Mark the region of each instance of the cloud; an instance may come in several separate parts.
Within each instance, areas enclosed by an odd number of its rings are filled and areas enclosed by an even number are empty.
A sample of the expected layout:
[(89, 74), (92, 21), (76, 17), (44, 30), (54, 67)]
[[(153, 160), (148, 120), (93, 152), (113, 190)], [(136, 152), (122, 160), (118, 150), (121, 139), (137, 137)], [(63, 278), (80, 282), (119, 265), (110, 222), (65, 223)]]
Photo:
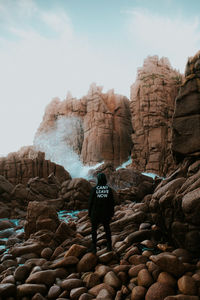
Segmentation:
[(64, 32), (70, 35), (74, 34), (73, 33), (73, 31), (71, 21), (67, 14), (63, 12), (56, 13), (50, 12), (43, 12), (42, 11), (41, 16), (42, 21), (54, 31), (58, 32), (59, 33), (64, 33)]
[[(2, 7), (7, 15), (3, 23), (5, 29), (10, 33), (5, 36), (3, 34), (0, 39), (0, 78), (1, 86), (0, 93), (1, 109), (4, 112), (0, 119), (1, 143), (0, 155), (17, 150), (22, 146), (32, 144), (34, 135), (42, 119), (45, 108), (54, 96), (64, 99), (69, 89), (72, 93), (72, 95), (79, 98), (87, 93), (90, 84), (95, 81), (100, 85), (104, 85), (105, 89), (118, 88), (118, 92), (124, 94), (129, 94), (129, 89), (131, 82), (127, 81), (126, 76), (121, 75), (128, 73), (125, 62), (126, 58), (115, 48), (115, 53), (105, 45), (93, 43), (87, 36), (81, 35), (74, 30), (72, 21), (66, 11), (62, 11), (58, 9), (54, 11), (45, 11), (38, 7), (34, 1), (27, 1), (14, 2), (8, 0), (7, 4)], [(10, 8), (11, 2), (16, 4)]]
[(139, 49), (143, 49), (142, 52), (152, 52), (150, 54), (157, 54), (161, 56), (167, 56), (174, 67), (176, 67), (183, 71), (188, 56), (193, 55), (199, 50), (200, 46), (200, 21), (198, 17), (192, 20), (186, 19), (180, 16), (178, 16), (175, 18), (153, 14), (147, 11), (136, 9), (138, 10), (129, 11), (128, 30), (130, 37), (135, 43)]
[(25, 24), (26, 21), (29, 20), (34, 17), (37, 16), (38, 10), (37, 6), (33, 0), (8, 0), (4, 1), (0, 0), (0, 16), (1, 28), (9, 30), (9, 27), (12, 26), (18, 27)]
[[(3, 28), (0, 39), (0, 80), (1, 84), (0, 97), (2, 115), (0, 119), (0, 128), (1, 144), (0, 155), (17, 150), (22, 146), (26, 144), (32, 144), (34, 135), (42, 119), (42, 116), (46, 105), (54, 95), (64, 94), (63, 88), (61, 83), (64, 79), (66, 65), (64, 62), (65, 53), (71, 54), (66, 49), (72, 37), (71, 25), (64, 13), (55, 15), (51, 13), (48, 19), (39, 9), (34, 2), (29, 0), (9, 1), (5, 3), (1, 3), (0, 10), (5, 13), (1, 17)], [(60, 30), (60, 34), (49, 39), (45, 34), (33, 26), (33, 19), (46, 25), (46, 31), (51, 33), (53, 24), (56, 25), (55, 30)], [(67, 83), (65, 80), (65, 88), (67, 88)], [(62, 25), (65, 29), (61, 30)]]
[(18, 10), (17, 10), (20, 16), (24, 17), (29, 18), (34, 15), (34, 14), (38, 12), (38, 8), (34, 1), (32, 0), (17, 0), (16, 5), (18, 6)]

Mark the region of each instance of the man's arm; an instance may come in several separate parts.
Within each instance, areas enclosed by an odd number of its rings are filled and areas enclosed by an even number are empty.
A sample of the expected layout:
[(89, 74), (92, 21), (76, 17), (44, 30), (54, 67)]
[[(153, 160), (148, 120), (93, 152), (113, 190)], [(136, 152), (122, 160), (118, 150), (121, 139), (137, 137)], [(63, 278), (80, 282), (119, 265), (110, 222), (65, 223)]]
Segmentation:
[(111, 188), (109, 188), (109, 195), (110, 193), (109, 198), (110, 198), (109, 201), (110, 199), (109, 203), (110, 207), (110, 213), (112, 218), (114, 214), (114, 209), (115, 203), (113, 193)]
[(93, 187), (90, 193), (88, 204), (88, 214), (90, 218), (91, 216), (91, 212), (93, 204), (95, 192), (95, 187)]

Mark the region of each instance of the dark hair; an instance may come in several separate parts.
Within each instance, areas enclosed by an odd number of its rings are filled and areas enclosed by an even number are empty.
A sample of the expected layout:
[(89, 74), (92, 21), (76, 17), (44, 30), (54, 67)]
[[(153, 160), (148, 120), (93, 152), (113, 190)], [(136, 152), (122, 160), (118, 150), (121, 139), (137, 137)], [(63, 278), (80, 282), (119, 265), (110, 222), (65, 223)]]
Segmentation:
[(99, 173), (97, 176), (97, 181), (98, 179), (97, 185), (106, 185), (107, 181), (106, 175), (103, 173)]

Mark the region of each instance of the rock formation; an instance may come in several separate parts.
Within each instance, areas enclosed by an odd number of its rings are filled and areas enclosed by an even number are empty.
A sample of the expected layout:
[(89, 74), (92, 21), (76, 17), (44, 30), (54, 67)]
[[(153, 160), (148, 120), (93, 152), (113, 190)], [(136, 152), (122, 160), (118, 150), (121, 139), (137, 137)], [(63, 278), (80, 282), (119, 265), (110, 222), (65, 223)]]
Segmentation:
[(152, 196), (149, 206), (152, 216), (152, 220), (162, 228), (162, 231), (165, 238), (178, 247), (184, 248), (193, 253), (199, 253), (200, 249), (200, 242), (199, 225), (200, 227), (199, 210), (200, 184), (200, 160), (185, 159), (183, 163), (181, 163), (178, 169), (167, 178), (160, 183)]
[(176, 102), (175, 111), (172, 124), (173, 130), (173, 138), (172, 147), (173, 153), (177, 161), (181, 161), (184, 157), (189, 156), (196, 156), (200, 155), (200, 51), (193, 57), (189, 58), (186, 66), (185, 75), (185, 79), (180, 89)]
[(26, 214), (27, 204), (28, 206), (29, 202), (36, 201), (40, 203), (48, 203), (48, 206), (50, 206), (57, 210), (63, 209), (65, 205), (65, 201), (64, 198), (58, 197), (61, 189), (61, 185), (57, 178), (51, 173), (47, 179), (43, 178), (36, 177), (30, 179), (26, 185), (20, 183), (16, 185), (13, 185), (4, 177), (0, 175), (0, 201), (1, 205), (0, 212), (0, 218), (23, 218)]
[(32, 233), (33, 233), (37, 232), (41, 230), (49, 230), (53, 232), (55, 232), (59, 225), (60, 224), (56, 210), (54, 209), (50, 206), (48, 204), (35, 201), (31, 201), (33, 202), (30, 202), (27, 208), (27, 215), (24, 230), (25, 228), (25, 235), (27, 239)]
[(155, 187), (155, 183), (153, 179), (140, 173), (140, 172), (131, 168), (121, 168), (117, 170), (114, 169), (113, 165), (109, 164), (103, 164), (94, 170), (90, 170), (90, 175), (94, 178), (96, 178), (98, 173), (102, 172), (106, 174), (107, 180), (110, 187), (114, 190), (115, 194), (116, 201), (119, 203), (123, 203), (125, 200), (129, 200), (137, 202), (141, 202), (145, 195), (152, 193)]
[(145, 59), (143, 67), (138, 69), (138, 73), (136, 81), (131, 87), (131, 102), (132, 122), (134, 133), (132, 136), (133, 143), (132, 156), (133, 166), (138, 170), (152, 172), (162, 176), (174, 168), (173, 159), (171, 153), (171, 125), (174, 108), (175, 99), (177, 95), (180, 84), (182, 80), (180, 73), (172, 68), (167, 58), (163, 58), (159, 59), (156, 55)]
[(60, 196), (63, 200), (65, 204), (65, 209), (73, 210), (80, 209), (87, 209), (88, 207), (88, 201), (91, 189), (91, 187), (90, 183), (86, 180), (82, 178), (73, 178), (75, 179), (68, 180), (62, 183), (60, 194)]
[(92, 185), (94, 185), (97, 172), (105, 172), (107, 176), (109, 185), (114, 189), (116, 199), (116, 203), (122, 203), (127, 200), (136, 201), (141, 201), (145, 195), (152, 193), (155, 185), (152, 178), (143, 175), (131, 169), (121, 169), (116, 171), (111, 165), (104, 165), (95, 170), (91, 171), (90, 176), (94, 178), (90, 180), (90, 182), (82, 178), (71, 178), (69, 174), (65, 181), (60, 182), (56, 176), (52, 173), (46, 178), (40, 178), (39, 176), (32, 178), (25, 184), (19, 183), (15, 185), (10, 183), (6, 178), (0, 175), (0, 202), (1, 206), (0, 211), (0, 218), (10, 217), (8, 218), (24, 217), (26, 214), (26, 209), (30, 202), (36, 201), (42, 205), (46, 205), (58, 211), (63, 209), (72, 210), (88, 209), (88, 201)]
[(63, 182), (71, 177), (67, 171), (63, 167), (52, 162), (48, 160), (45, 160), (45, 154), (34, 150), (34, 147), (30, 146), (31, 147), (24, 147), (17, 152), (11, 153), (6, 157), (0, 158), (0, 175), (4, 176), (9, 182), (15, 185), (19, 183), (26, 184), (30, 178), (37, 177), (42, 178), (46, 178), (52, 173), (57, 177), (60, 182)]
[(116, 166), (120, 165), (127, 160), (131, 152), (132, 143), (131, 138), (132, 129), (131, 120), (131, 115), (129, 107), (129, 100), (124, 96), (118, 95), (112, 90), (107, 93), (102, 93), (102, 88), (92, 84), (87, 95), (78, 100), (69, 96), (62, 102), (56, 98), (48, 105), (42, 122), (36, 134), (35, 145), (40, 144), (40, 147), (43, 147), (42, 137), (47, 134), (55, 130), (59, 123), (63, 120), (68, 120), (72, 127), (68, 133), (69, 128), (66, 128), (66, 135), (63, 135), (63, 142), (68, 146), (72, 147), (74, 151), (80, 155), (83, 162), (85, 164), (93, 165), (100, 162), (111, 162)]

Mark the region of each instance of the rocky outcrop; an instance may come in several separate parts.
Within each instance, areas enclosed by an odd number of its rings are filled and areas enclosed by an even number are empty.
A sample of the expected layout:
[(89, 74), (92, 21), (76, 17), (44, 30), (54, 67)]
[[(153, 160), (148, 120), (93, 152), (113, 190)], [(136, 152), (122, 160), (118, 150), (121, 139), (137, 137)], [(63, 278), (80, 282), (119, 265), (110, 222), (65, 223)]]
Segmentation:
[(14, 187), (4, 176), (0, 175), (0, 195), (2, 199), (8, 199), (11, 194), (12, 191)]
[(80, 178), (69, 179), (60, 184), (56, 177), (51, 173), (47, 179), (43, 178), (36, 177), (30, 179), (26, 185), (21, 184), (13, 185), (7, 180), (2, 176), (0, 176), (0, 218), (22, 218), (26, 216), (27, 206), (32, 202), (37, 202), (39, 206), (47, 205), (50, 209), (54, 209), (57, 211), (65, 209), (70, 210), (87, 209), (88, 205), (88, 201), (91, 188), (90, 184), (87, 180)]
[(169, 172), (174, 166), (173, 159), (171, 153), (171, 125), (174, 108), (175, 99), (177, 95), (180, 84), (182, 80), (180, 73), (172, 68), (167, 58), (163, 58), (159, 59), (156, 55), (148, 58), (144, 61), (143, 67), (138, 69), (138, 72), (136, 81), (131, 87), (131, 102), (132, 122), (134, 133), (132, 136), (133, 143), (132, 156), (133, 166), (138, 170), (152, 172), (162, 176)]
[(57, 178), (51, 173), (47, 179), (43, 178), (36, 177), (30, 179), (26, 185), (21, 184), (13, 185), (7, 180), (2, 176), (0, 176), (0, 202), (1, 206), (0, 213), (0, 218), (22, 218), (26, 216), (26, 212), (27, 206), (30, 202), (36, 201), (41, 203), (41, 205), (45, 203), (49, 206), (57, 210), (63, 209), (65, 205), (65, 199), (58, 196), (61, 189), (61, 185)]
[(63, 182), (61, 187), (60, 196), (63, 200), (65, 204), (65, 209), (73, 210), (80, 209), (87, 209), (88, 207), (88, 201), (91, 189), (91, 185), (90, 184), (87, 180), (80, 178), (74, 178), (74, 179)]
[(103, 164), (94, 170), (90, 170), (90, 175), (94, 178), (96, 178), (98, 173), (105, 172), (108, 182), (109, 186), (112, 188), (114, 193), (116, 202), (121, 203), (127, 200), (138, 202), (142, 201), (145, 195), (152, 194), (155, 187), (155, 181), (151, 177), (143, 175), (138, 171), (132, 168), (120, 168), (115, 170), (112, 164)]
[(161, 226), (164, 237), (178, 247), (186, 249), (194, 254), (198, 254), (200, 250), (200, 236), (199, 231), (200, 227), (199, 210), (200, 186), (200, 161), (193, 161), (186, 159), (180, 166), (171, 176), (160, 183), (152, 196), (149, 206), (152, 216), (153, 222)]
[(129, 102), (126, 97), (114, 94), (112, 90), (106, 94), (102, 94), (96, 89), (92, 87), (89, 92), (87, 102), (87, 114), (84, 119), (84, 139), (81, 156), (84, 163), (90, 163), (94, 164), (101, 161), (112, 162), (116, 166), (120, 165), (127, 160), (130, 154), (132, 144), (131, 139), (132, 128), (131, 125), (131, 116), (129, 106)]
[(200, 91), (200, 51), (193, 57), (189, 58), (186, 66), (185, 75), (185, 79), (181, 87), (177, 98), (176, 99), (176, 104), (175, 111), (172, 124), (173, 130), (172, 149), (174, 156), (179, 163), (182, 160), (187, 156), (200, 156)]
[(15, 185), (19, 183), (26, 184), (30, 178), (36, 177), (43, 178), (47, 178), (52, 172), (56, 176), (59, 181), (62, 182), (72, 177), (67, 172), (63, 167), (52, 162), (48, 160), (45, 160), (45, 154), (41, 152), (36, 151), (31, 145), (30, 147), (26, 147), (22, 148), (19, 152), (10, 153), (7, 157), (0, 158), (0, 175), (4, 176), (9, 182)]
[(27, 184), (18, 183), (17, 185), (13, 185), (4, 177), (0, 175), (0, 195), (1, 197), (0, 202), (1, 206), (0, 213), (0, 218), (11, 217), (9, 218), (24, 217), (26, 214), (26, 209), (30, 202), (36, 201), (42, 205), (45, 204), (57, 211), (65, 209), (70, 210), (88, 209), (88, 201), (91, 189), (92, 186), (96, 184), (95, 178), (99, 172), (103, 172), (107, 175), (108, 183), (113, 190), (116, 203), (122, 203), (128, 200), (138, 202), (142, 200), (144, 196), (152, 193), (155, 187), (155, 181), (150, 177), (145, 176), (138, 172), (130, 168), (128, 169), (120, 169), (116, 171), (112, 165), (108, 164), (103, 164), (98, 169), (89, 171), (92, 179), (88, 180), (81, 178), (72, 178), (70, 177), (66, 180), (60, 183), (56, 176), (52, 173), (46, 178), (42, 178), (38, 177), (30, 178)]
[(45, 150), (45, 146), (43, 142), (45, 134), (49, 134), (57, 130), (58, 130), (58, 124), (62, 124), (62, 128), (66, 125), (66, 133), (63, 134), (62, 142), (66, 145), (66, 148), (70, 146), (74, 151), (80, 155), (84, 164), (94, 165), (95, 164), (103, 161), (112, 163), (116, 166), (120, 165), (127, 160), (130, 154), (132, 145), (131, 136), (132, 131), (131, 116), (129, 105), (129, 100), (124, 96), (118, 95), (112, 90), (107, 93), (102, 93), (102, 88), (92, 84), (87, 95), (79, 100), (68, 96), (63, 102), (56, 98), (48, 105), (42, 122), (36, 134), (35, 141), (35, 145)]

